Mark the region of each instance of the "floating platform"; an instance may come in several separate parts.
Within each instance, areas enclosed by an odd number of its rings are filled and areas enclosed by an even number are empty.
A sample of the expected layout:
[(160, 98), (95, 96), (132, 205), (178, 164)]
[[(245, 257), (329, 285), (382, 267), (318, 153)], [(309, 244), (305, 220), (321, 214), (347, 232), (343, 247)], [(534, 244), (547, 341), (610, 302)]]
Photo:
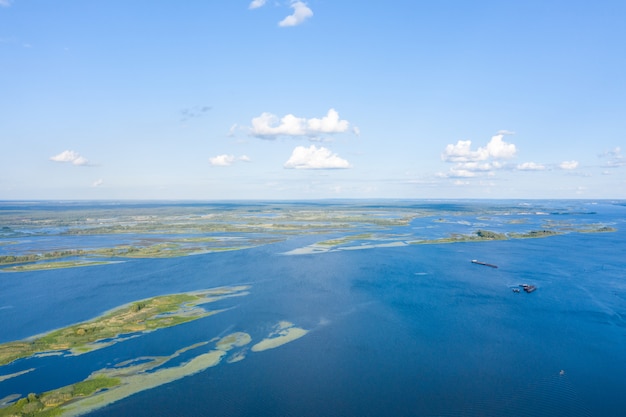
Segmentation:
[(498, 266), (493, 264), (488, 263), (479, 261), (477, 260), (471, 260), (472, 263), (480, 265), (487, 266), (493, 268), (498, 268)]

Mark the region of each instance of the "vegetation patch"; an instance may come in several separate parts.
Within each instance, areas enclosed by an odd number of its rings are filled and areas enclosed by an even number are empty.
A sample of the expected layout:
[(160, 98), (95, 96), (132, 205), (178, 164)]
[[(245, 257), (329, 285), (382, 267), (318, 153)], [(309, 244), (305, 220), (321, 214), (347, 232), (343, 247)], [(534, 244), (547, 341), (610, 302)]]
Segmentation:
[(83, 353), (114, 344), (115, 340), (102, 343), (96, 343), (106, 339), (113, 339), (125, 334), (150, 331), (173, 326), (201, 318), (215, 313), (217, 311), (208, 311), (198, 305), (216, 301), (227, 295), (241, 294), (246, 287), (224, 287), (197, 293), (184, 293), (160, 296), (145, 300), (138, 301), (126, 306), (121, 307), (93, 320), (66, 327), (31, 339), (0, 344), (0, 366), (18, 359), (28, 357), (38, 353), (45, 352), (71, 350), (76, 354)]
[(31, 393), (27, 396), (4, 408), (0, 408), (0, 417), (8, 416), (29, 416), (46, 417), (59, 416), (63, 414), (63, 410), (58, 407), (78, 398), (90, 396), (100, 391), (120, 385), (121, 381), (119, 378), (115, 378), (102, 375), (97, 375), (93, 377), (69, 386), (64, 387), (40, 394)]

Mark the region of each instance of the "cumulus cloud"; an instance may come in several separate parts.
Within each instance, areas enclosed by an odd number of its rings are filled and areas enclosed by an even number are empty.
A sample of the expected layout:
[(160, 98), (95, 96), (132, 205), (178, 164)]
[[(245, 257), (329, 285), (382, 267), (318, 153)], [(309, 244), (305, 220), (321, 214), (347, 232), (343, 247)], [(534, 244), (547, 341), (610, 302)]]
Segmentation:
[(262, 7), (266, 2), (266, 0), (253, 0), (249, 5), (249, 9), (254, 9)]
[(523, 171), (538, 171), (545, 170), (545, 166), (534, 162), (527, 162), (517, 165), (517, 169)]
[(346, 120), (341, 120), (337, 111), (331, 108), (325, 116), (321, 118), (314, 118), (308, 119), (288, 114), (279, 119), (276, 115), (266, 112), (252, 119), (252, 126), (250, 130), (251, 135), (261, 138), (268, 139), (273, 139), (280, 136), (293, 136), (291, 137), (306, 136), (312, 138), (324, 134), (330, 134), (346, 132), (349, 128), (349, 122)]
[(216, 166), (228, 166), (232, 165), (235, 161), (235, 156), (231, 155), (223, 154), (224, 155), (220, 155), (213, 157), (209, 158), (209, 161), (211, 165)]
[(572, 170), (577, 168), (579, 164), (578, 161), (573, 160), (571, 161), (564, 161), (559, 164), (559, 168), (563, 169), (564, 170)]
[(439, 174), (440, 177), (461, 178), (473, 177), (480, 173), (492, 175), (494, 170), (503, 168), (506, 165), (501, 161), (513, 158), (517, 151), (516, 146), (503, 140), (504, 134), (502, 132), (492, 137), (486, 146), (480, 147), (474, 150), (470, 140), (460, 140), (455, 144), (448, 144), (441, 156), (442, 161), (456, 164), (447, 173)]
[(290, 158), (284, 165), (285, 168), (292, 169), (343, 169), (350, 168), (350, 164), (347, 160), (340, 158), (337, 154), (333, 154), (329, 149), (322, 147), (317, 148), (314, 144), (309, 147), (299, 146), (294, 149)]
[(99, 179), (97, 180), (92, 183), (92, 187), (100, 187), (104, 183), (103, 179)]
[(55, 156), (50, 157), (51, 161), (65, 163), (70, 163), (77, 166), (85, 166), (89, 164), (88, 160), (76, 152), (71, 150), (66, 150)]
[(471, 140), (463, 141), (459, 140), (456, 144), (451, 144), (447, 145), (441, 157), (445, 162), (471, 162), (484, 161), (490, 159), (509, 159), (515, 156), (517, 150), (514, 144), (508, 143), (503, 140), (503, 134), (499, 134), (492, 137), (489, 143), (484, 147), (480, 147), (476, 150), (471, 150)]
[(244, 155), (237, 157), (233, 155), (224, 154), (213, 157), (209, 158), (209, 161), (212, 166), (224, 167), (233, 165), (236, 161), (247, 162), (251, 162), (251, 158), (246, 155)]
[(292, 1), (290, 6), (293, 10), (292, 14), (286, 17), (282, 21), (278, 22), (280, 27), (287, 27), (296, 26), (302, 23), (307, 19), (313, 16), (313, 12), (304, 2), (300, 1)]

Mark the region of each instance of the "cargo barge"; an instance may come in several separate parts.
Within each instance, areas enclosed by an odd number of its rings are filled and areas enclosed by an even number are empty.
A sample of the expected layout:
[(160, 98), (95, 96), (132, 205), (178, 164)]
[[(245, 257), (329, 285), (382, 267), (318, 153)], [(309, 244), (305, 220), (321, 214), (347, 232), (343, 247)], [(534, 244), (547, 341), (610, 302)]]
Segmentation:
[(494, 268), (498, 268), (498, 266), (493, 264), (488, 263), (479, 261), (477, 260), (471, 260), (472, 263), (476, 264), (490, 267)]

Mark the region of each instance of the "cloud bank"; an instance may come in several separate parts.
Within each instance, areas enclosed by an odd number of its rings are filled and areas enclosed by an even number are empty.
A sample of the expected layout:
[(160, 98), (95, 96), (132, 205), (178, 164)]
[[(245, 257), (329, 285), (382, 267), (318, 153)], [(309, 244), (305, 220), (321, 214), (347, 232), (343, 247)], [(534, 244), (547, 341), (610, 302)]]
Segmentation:
[(299, 25), (309, 18), (313, 16), (313, 12), (304, 2), (300, 1), (292, 1), (290, 6), (293, 10), (292, 14), (284, 18), (284, 19), (277, 24), (281, 27), (290, 27)]
[(50, 157), (50, 161), (51, 160), (55, 162), (66, 163), (70, 163), (77, 166), (85, 166), (89, 164), (88, 160), (76, 152), (71, 150), (66, 150), (55, 156)]
[(280, 136), (303, 137), (313, 138), (323, 134), (333, 134), (346, 132), (349, 128), (350, 123), (346, 120), (341, 120), (337, 111), (331, 108), (325, 117), (319, 118), (314, 118), (308, 119), (288, 114), (279, 119), (276, 115), (266, 112), (252, 119), (250, 133), (253, 136), (265, 139), (274, 139)]
[(337, 154), (333, 154), (329, 149), (322, 147), (317, 148), (314, 144), (309, 147), (299, 146), (294, 149), (290, 158), (284, 165), (285, 168), (290, 169), (346, 169), (351, 167), (348, 161), (339, 157)]

